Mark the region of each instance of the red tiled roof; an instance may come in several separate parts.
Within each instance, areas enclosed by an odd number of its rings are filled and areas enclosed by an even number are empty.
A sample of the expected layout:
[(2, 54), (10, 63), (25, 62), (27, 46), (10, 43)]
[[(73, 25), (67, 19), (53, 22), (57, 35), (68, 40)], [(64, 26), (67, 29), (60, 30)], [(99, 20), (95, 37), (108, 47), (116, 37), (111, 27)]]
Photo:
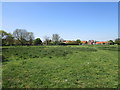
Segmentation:
[(101, 44), (106, 43), (108, 42), (96, 42), (96, 44)]
[(82, 43), (86, 43), (86, 41), (81, 41)]

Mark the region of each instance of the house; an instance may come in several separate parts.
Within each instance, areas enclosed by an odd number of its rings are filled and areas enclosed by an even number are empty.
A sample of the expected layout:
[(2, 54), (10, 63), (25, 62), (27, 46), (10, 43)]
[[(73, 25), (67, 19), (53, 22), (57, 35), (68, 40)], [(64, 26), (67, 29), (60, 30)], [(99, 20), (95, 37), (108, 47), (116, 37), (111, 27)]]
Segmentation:
[(81, 41), (82, 45), (87, 44), (87, 41)]
[(63, 43), (69, 43), (74, 42), (69, 40), (64, 40)]
[(108, 42), (103, 41), (101, 42), (96, 42), (96, 44), (103, 44), (101, 45), (106, 44), (108, 43)]
[(62, 42), (65, 43), (67, 45), (78, 45), (80, 44), (75, 41), (65, 40)]
[[(89, 45), (100, 45), (98, 44), (103, 45), (109, 43), (105, 41), (99, 41), (89, 40), (88, 42), (86, 41), (81, 41), (82, 45), (88, 44)], [(71, 44), (69, 43), (73, 44), (76, 44), (76, 41), (66, 40), (63, 41), (63, 43), (69, 44), (67, 43)]]

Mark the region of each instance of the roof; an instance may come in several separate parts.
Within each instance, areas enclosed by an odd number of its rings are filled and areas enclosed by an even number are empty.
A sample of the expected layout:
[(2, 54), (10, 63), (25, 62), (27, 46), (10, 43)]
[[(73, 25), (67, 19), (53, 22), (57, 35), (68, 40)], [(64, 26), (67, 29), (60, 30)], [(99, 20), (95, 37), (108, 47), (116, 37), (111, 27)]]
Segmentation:
[(101, 44), (106, 43), (108, 42), (96, 42), (96, 44)]
[(81, 41), (82, 43), (86, 43), (88, 41)]
[(64, 41), (62, 42), (67, 43), (73, 42), (75, 41)]

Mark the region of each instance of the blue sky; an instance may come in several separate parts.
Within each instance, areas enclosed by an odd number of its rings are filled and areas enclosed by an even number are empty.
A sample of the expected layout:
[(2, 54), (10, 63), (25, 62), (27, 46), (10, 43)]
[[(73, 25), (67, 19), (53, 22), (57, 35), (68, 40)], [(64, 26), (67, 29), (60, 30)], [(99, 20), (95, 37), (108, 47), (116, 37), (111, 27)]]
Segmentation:
[(100, 41), (113, 40), (118, 37), (118, 3), (116, 2), (15, 2), (6, 2), (8, 3), (3, 3), (2, 12), (2, 29), (3, 29), (8, 32), (12, 32), (11, 33), (16, 29), (25, 29), (30, 32), (33, 32), (35, 37), (40, 37), (43, 41), (45, 35), (51, 37), (53, 33), (54, 34), (56, 33), (60, 35), (61, 37), (62, 38), (66, 40), (74, 40), (78, 39), (83, 40), (91, 40), (91, 39)]

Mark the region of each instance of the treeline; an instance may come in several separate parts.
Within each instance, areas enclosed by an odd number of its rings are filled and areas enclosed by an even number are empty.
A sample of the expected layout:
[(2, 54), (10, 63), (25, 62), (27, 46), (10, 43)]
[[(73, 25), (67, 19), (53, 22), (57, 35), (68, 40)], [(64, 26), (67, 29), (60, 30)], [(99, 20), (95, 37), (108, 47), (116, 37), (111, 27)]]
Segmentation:
[[(64, 40), (61, 38), (60, 37), (58, 34), (53, 34), (51, 38), (46, 36), (45, 35), (44, 40), (43, 42), (40, 38), (36, 38), (35, 40), (34, 35), (34, 33), (32, 32), (28, 32), (27, 30), (23, 29), (15, 29), (17, 30), (13, 31), (13, 33), (9, 33), (3, 30), (0, 30), (0, 38), (1, 42), (0, 44), (3, 46), (9, 46), (18, 45), (16, 46), (21, 45), (82, 45), (82, 43), (80, 39), (78, 39), (75, 41), (64, 43)], [(110, 40), (109, 39), (108, 44), (112, 45), (116, 44), (120, 45), (120, 38), (116, 38), (118, 39), (115, 39), (115, 41)], [(86, 43), (83, 44), (88, 44), (87, 40)]]
[(1, 30), (0, 31), (0, 37), (2, 41), (1, 42), (2, 47), (3, 46), (18, 45), (59, 45), (63, 44), (63, 38), (62, 40), (58, 34), (53, 34), (52, 37), (52, 41), (49, 37), (45, 36), (44, 39), (45, 39), (43, 43), (42, 40), (40, 38), (36, 38), (35, 40), (34, 35), (34, 33), (32, 32), (28, 32), (27, 30), (23, 29), (16, 29), (12, 34), (10, 33), (5, 32), (7, 31)]

